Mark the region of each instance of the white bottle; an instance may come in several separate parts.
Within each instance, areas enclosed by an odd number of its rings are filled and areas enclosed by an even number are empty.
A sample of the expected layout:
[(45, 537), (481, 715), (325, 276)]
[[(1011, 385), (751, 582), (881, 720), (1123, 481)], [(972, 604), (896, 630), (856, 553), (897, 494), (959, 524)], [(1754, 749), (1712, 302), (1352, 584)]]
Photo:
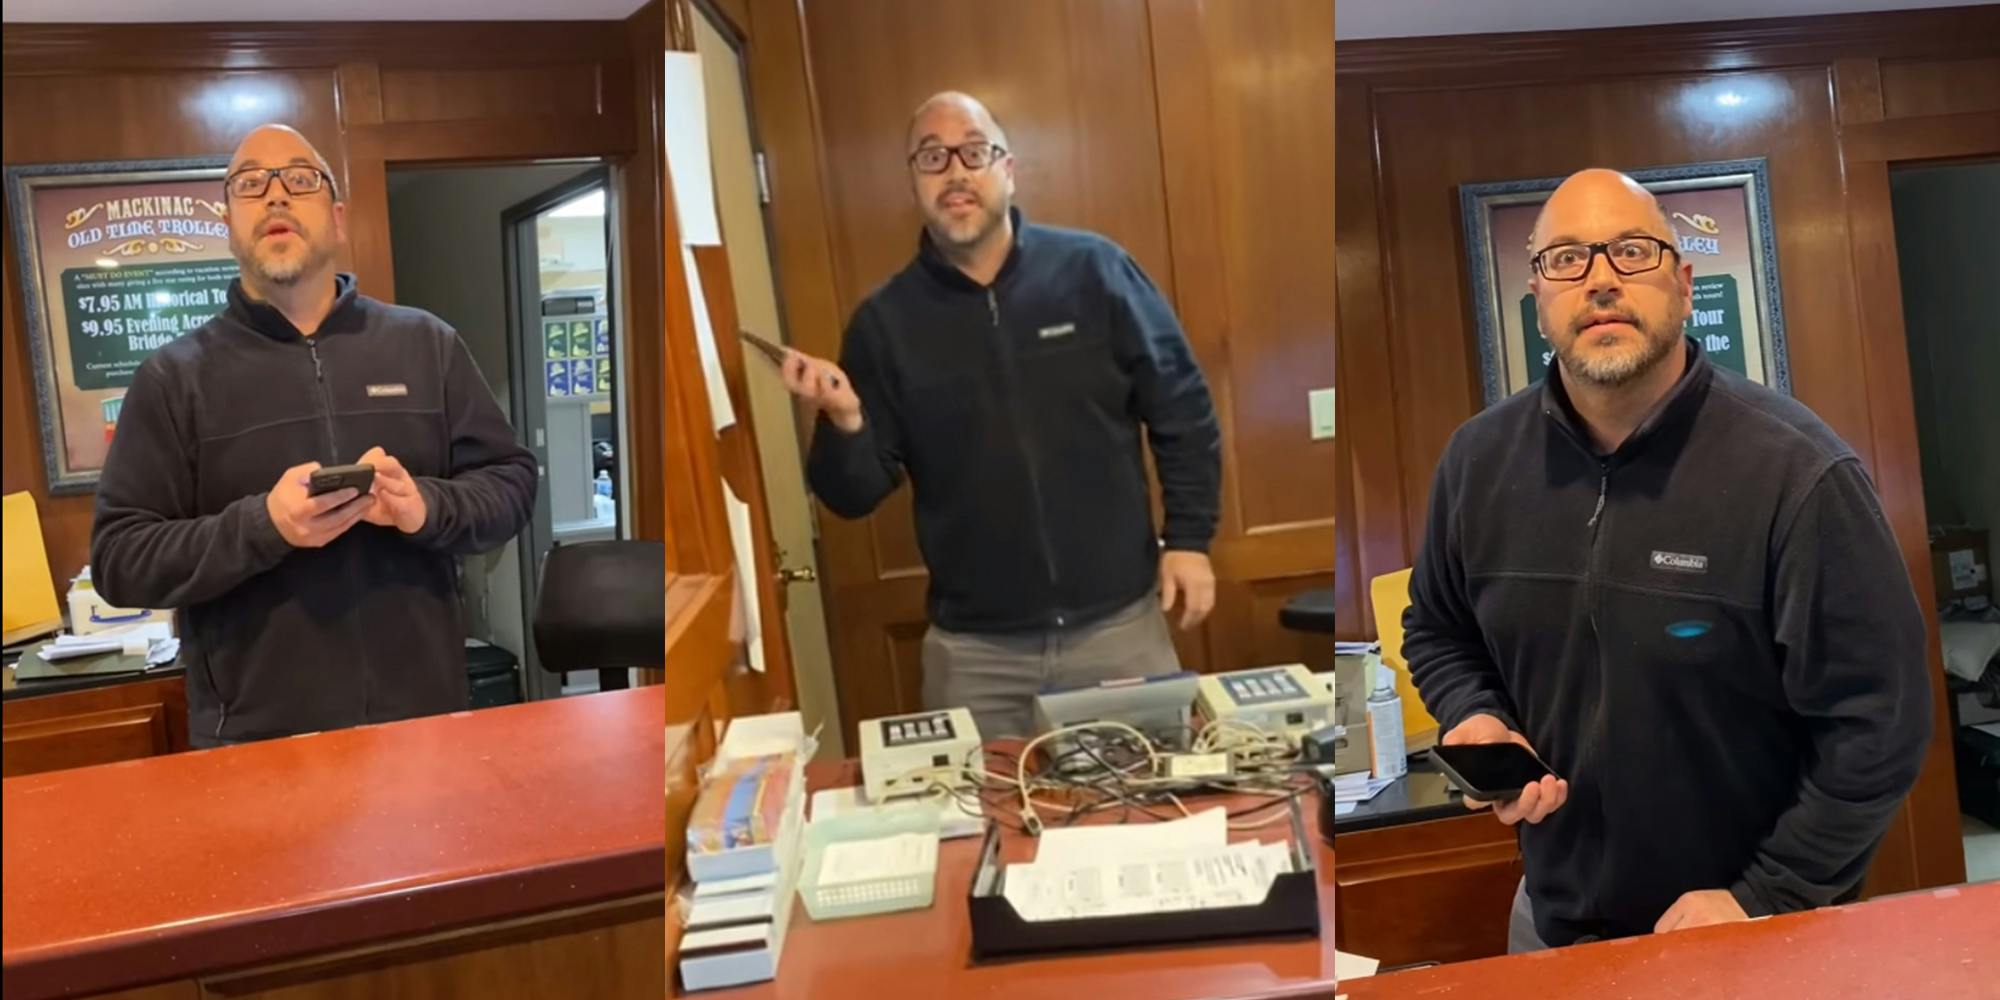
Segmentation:
[(612, 482), (608, 470), (599, 470), (593, 482), (594, 494), (608, 498), (612, 496)]
[(1373, 773), (1375, 778), (1384, 779), (1400, 777), (1407, 773), (1408, 764), (1403, 731), (1402, 706), (1388, 670), (1378, 670), (1376, 685), (1367, 702)]

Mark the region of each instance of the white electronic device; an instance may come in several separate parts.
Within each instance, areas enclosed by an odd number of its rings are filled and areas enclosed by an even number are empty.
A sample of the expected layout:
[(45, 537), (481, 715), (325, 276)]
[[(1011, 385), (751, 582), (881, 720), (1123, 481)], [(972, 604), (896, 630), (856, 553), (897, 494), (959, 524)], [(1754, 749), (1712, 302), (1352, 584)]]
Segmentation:
[(1203, 675), (1199, 681), (1198, 705), (1208, 721), (1231, 719), (1253, 725), (1294, 745), (1307, 733), (1334, 724), (1334, 699), (1328, 688), (1301, 663)]
[(980, 736), (971, 713), (965, 708), (951, 708), (862, 721), (859, 728), (864, 789), (869, 802), (880, 802), (893, 797), (923, 793), (936, 782), (958, 788), (972, 784), (961, 768), (984, 770)]

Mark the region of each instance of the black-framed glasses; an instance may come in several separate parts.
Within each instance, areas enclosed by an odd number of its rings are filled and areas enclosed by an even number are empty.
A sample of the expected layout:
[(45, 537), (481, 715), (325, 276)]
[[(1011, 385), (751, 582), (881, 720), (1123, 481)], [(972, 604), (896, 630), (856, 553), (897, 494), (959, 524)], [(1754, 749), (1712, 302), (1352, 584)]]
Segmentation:
[(1531, 266), (1545, 279), (1561, 281), (1579, 281), (1588, 274), (1597, 254), (1602, 253), (1617, 273), (1627, 276), (1648, 272), (1659, 267), (1669, 252), (1678, 256), (1678, 249), (1665, 240), (1645, 235), (1622, 237), (1604, 242), (1556, 244), (1534, 253)]
[(909, 156), (909, 163), (919, 172), (930, 174), (940, 174), (947, 171), (954, 156), (971, 172), (985, 169), (1006, 156), (1007, 150), (996, 144), (983, 141), (974, 141), (955, 146), (936, 145), (921, 147)]
[(275, 168), (247, 167), (225, 177), (226, 192), (233, 197), (251, 199), (264, 197), (273, 178), (278, 179), (287, 193), (295, 197), (317, 193), (332, 186), (332, 178), (316, 167), (303, 165), (289, 165)]

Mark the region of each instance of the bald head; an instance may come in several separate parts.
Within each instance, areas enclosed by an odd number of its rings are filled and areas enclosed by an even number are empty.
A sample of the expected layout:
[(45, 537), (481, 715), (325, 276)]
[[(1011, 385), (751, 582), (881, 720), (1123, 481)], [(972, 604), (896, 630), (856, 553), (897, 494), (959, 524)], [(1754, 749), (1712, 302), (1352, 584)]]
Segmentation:
[(312, 166), (321, 170), (331, 184), (334, 176), (328, 161), (302, 133), (288, 125), (271, 123), (256, 127), (241, 141), (231, 157), (228, 172), (233, 174), (244, 166), (274, 167), (292, 164)]
[[(1674, 242), (1674, 230), (1654, 194), (1624, 173), (1604, 168), (1592, 168), (1577, 172), (1563, 181), (1542, 208), (1530, 238), (1531, 251), (1553, 243), (1603, 239), (1618, 235), (1651, 235)], [(1579, 227), (1602, 229), (1608, 224), (1615, 226), (1613, 232), (1591, 235), (1579, 231)]]
[(920, 104), (912, 114), (906, 134), (906, 152), (913, 151), (928, 140), (951, 143), (959, 140), (946, 140), (947, 133), (977, 133), (987, 141), (1005, 148), (1012, 149), (1003, 130), (988, 108), (974, 96), (956, 91), (945, 91), (933, 95)]

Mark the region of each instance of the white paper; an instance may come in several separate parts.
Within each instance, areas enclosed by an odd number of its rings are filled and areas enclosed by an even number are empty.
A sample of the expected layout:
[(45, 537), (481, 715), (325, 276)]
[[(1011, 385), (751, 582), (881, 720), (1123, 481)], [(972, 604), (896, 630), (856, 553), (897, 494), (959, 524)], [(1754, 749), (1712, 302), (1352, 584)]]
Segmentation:
[(817, 886), (825, 887), (894, 878), (935, 874), (938, 840), (935, 834), (909, 832), (882, 837), (829, 843), (821, 849)]
[(767, 871), (760, 873), (734, 878), (701, 882), (694, 885), (693, 895), (695, 899), (763, 891), (768, 892), (774, 889), (776, 877), (776, 871)]
[(1220, 808), (1212, 808), (1185, 818), (1164, 822), (1123, 825), (1081, 826), (1047, 829), (1041, 835), (1034, 864), (1056, 868), (1081, 867), (1138, 858), (1182, 855), (1198, 851), (1218, 849), (1227, 843), (1226, 812)]
[(1950, 552), (1948, 557), (1949, 573), (1954, 591), (1974, 588), (1982, 581), (1974, 550), (1963, 549)]
[(701, 61), (697, 52), (665, 52), (662, 135), (682, 243), (692, 245), (714, 246), (722, 243), (715, 203)]
[(908, 809), (917, 804), (933, 805), (939, 812), (939, 838), (948, 839), (980, 835), (984, 829), (983, 806), (970, 802), (962, 805), (958, 798), (944, 794), (896, 799), (890, 805), (878, 806), (865, 803), (859, 786), (821, 789), (814, 793), (811, 800), (811, 818), (814, 822), (831, 817), (881, 808)]
[(717, 762), (788, 752), (801, 753), (805, 734), (800, 712), (794, 711), (736, 718), (730, 722), (716, 754)]
[(1336, 800), (1335, 805), (1335, 815), (1339, 816), (1351, 814), (1358, 808), (1358, 803), (1350, 801), (1342, 801)]
[(761, 673), (767, 669), (761, 624), (762, 612), (755, 584), (757, 574), (751, 512), (747, 504), (738, 498), (733, 488), (724, 480), (723, 490), (737, 572), (736, 579), (739, 592), (736, 621), (742, 632), (732, 637), (745, 644), (747, 664), (751, 669)]
[(1368, 977), (1374, 975), (1379, 966), (1379, 960), (1346, 953), (1336, 950), (1335, 955), (1335, 982)]
[(2000, 737), (2000, 722), (1978, 724), (1972, 727), (1983, 732), (1996, 737)]
[(1290, 848), (1284, 843), (1241, 842), (1165, 856), (1147, 855), (1088, 865), (1015, 864), (1007, 867), (1003, 893), (1024, 920), (1058, 920), (1256, 905), (1264, 900), (1276, 875), (1291, 869)]
[(691, 248), (683, 246), (681, 250), (695, 328), (699, 356), (710, 406), (712, 430), (718, 433), (736, 422), (721, 364), (714, 332), (706, 305), (704, 291)]
[(735, 895), (703, 897), (696, 898), (689, 909), (687, 924), (690, 928), (718, 925), (736, 924), (758, 919), (769, 920), (773, 918), (774, 896), (769, 890)]

